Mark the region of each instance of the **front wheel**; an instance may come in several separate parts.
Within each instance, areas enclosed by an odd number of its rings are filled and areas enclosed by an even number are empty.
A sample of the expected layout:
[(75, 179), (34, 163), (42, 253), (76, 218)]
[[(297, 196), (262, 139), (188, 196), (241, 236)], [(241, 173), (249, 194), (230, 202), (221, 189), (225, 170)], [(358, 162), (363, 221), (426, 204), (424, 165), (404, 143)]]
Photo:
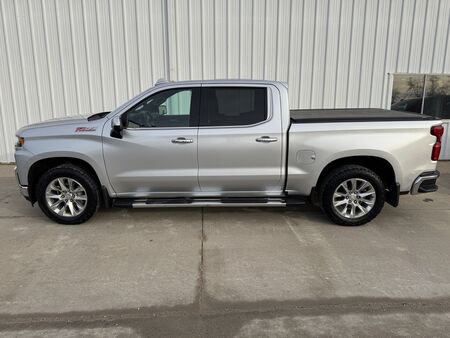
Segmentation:
[(355, 226), (364, 224), (370, 221), (376, 217), (384, 206), (385, 198), (385, 188), (383, 182), (377, 174), (370, 170), (364, 167), (356, 165), (347, 165), (336, 169), (328, 175), (324, 182), (321, 192), (322, 209), (331, 221), (339, 225)]
[(66, 164), (50, 169), (42, 175), (38, 182), (36, 187), (37, 201), (42, 211), (51, 219), (62, 224), (77, 224), (85, 222), (95, 214), (99, 206), (100, 197), (98, 187), (95, 181), (86, 170), (77, 166), (70, 164)]

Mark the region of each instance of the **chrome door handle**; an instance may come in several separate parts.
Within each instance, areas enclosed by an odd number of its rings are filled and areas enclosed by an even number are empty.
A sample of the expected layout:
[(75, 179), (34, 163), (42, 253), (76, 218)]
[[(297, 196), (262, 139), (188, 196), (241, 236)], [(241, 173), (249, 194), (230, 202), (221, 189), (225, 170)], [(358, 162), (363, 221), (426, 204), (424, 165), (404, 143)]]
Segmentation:
[(267, 143), (279, 141), (278, 140), (276, 137), (264, 136), (260, 136), (262, 137), (256, 138), (256, 142), (258, 142)]
[(192, 139), (188, 139), (183, 137), (179, 137), (175, 139), (172, 139), (171, 141), (172, 143), (177, 144), (186, 144), (193, 143), (193, 140)]

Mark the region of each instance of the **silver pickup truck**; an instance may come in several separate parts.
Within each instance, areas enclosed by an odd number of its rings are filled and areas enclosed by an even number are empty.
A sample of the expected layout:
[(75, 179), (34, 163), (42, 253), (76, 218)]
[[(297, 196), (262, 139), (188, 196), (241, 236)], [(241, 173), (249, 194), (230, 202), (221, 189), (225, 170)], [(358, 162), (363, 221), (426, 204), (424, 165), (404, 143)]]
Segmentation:
[(279, 81), (215, 80), (211, 81), (161, 82), (113, 111), (96, 114), (89, 117), (66, 118), (27, 126), (18, 131), (15, 157), (17, 165), (16, 174), (22, 194), (33, 204), (37, 202), (44, 213), (54, 221), (66, 224), (86, 222), (101, 205), (138, 208), (208, 206), (249, 206), (266, 207), (297, 205), (310, 201), (320, 206), (331, 221), (341, 225), (359, 225), (369, 222), (381, 211), (385, 202), (397, 207), (400, 194), (435, 192), (439, 173), (436, 169), (443, 129), (439, 120), (423, 115), (377, 109), (289, 110), (287, 85)]

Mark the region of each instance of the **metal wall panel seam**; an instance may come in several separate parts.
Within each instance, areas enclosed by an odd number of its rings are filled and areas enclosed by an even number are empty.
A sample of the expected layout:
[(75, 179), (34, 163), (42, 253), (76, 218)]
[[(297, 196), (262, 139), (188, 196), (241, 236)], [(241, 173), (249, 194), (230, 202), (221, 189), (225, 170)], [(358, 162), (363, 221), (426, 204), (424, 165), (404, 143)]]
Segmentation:
[(379, 13), (380, 1), (377, 2), (376, 11), (376, 19), (374, 31), (373, 51), (372, 58), (372, 62), (370, 79), (369, 94), (370, 92), (369, 103), (369, 107), (372, 107), (372, 99), (374, 94), (373, 91), (374, 74), (375, 66), (375, 58), (377, 47), (377, 35), (379, 20)]
[[(383, 73), (386, 74), (388, 71), (388, 57), (391, 52), (391, 50), (389, 47), (391, 43), (390, 34), (393, 28), (392, 29), (393, 24), (392, 20), (394, 1), (391, 1), (389, 6), (388, 23), (388, 28), (386, 31), (386, 45), (385, 54), (384, 65), (384, 69)], [(381, 104), (383, 108), (387, 105), (386, 93), (388, 86), (388, 77), (385, 76), (383, 81), (382, 92), (382, 104)]]
[[(423, 51), (425, 43), (425, 39), (427, 23), (430, 2), (428, 0), (426, 3), (425, 9), (423, 30), (422, 34), (421, 43), (419, 62), (419, 71), (420, 73), (424, 72), (423, 57)], [(422, 108), (422, 112), (423, 114), (423, 110)]]
[[(414, 0), (414, 3), (412, 17), (412, 24), (411, 29), (410, 42), (409, 49), (407, 66), (406, 70), (409, 72), (411, 68), (410, 69), (411, 61), (411, 57), (412, 47), (414, 39), (413, 40), (414, 34), (414, 28), (416, 20), (415, 21), (416, 13), (417, 2), (418, 1)], [(394, 70), (397, 71), (397, 69)]]
[(62, 83), (65, 88), (66, 100), (67, 100), (66, 104), (65, 117), (79, 113), (79, 108), (77, 84), (77, 78), (75, 69), (73, 41), (71, 32), (72, 30), (70, 19), (70, 8), (68, 0), (61, 0), (56, 3), (58, 4), (57, 8), (58, 12), (57, 21), (59, 26), (60, 38), (60, 56), (62, 60), (62, 68), (65, 75), (65, 81)]
[[(79, 27), (80, 32), (76, 29), (71, 29), (72, 38), (74, 49), (74, 56), (75, 74), (78, 104), (78, 113), (86, 114), (92, 111), (93, 109), (91, 102), (92, 91), (90, 85), (88, 70), (87, 51), (86, 35), (83, 22), (84, 13), (82, 1), (71, 1), (69, 7), (75, 5), (79, 6), (79, 12), (77, 13), (73, 7), (70, 12), (71, 27)], [(75, 24), (75, 20), (82, 21), (81, 24)]]
[[(20, 50), (24, 50), (26, 45), (27, 49), (23, 54), (23, 59), (29, 58), (28, 62), (22, 61), (24, 67), (24, 74), (30, 74), (30, 83), (25, 87), (26, 93), (29, 97), (28, 103), (29, 105), (27, 115), (28, 119), (27, 123), (34, 122), (41, 120), (39, 114), (42, 109), (42, 106), (39, 94), (37, 76), (37, 67), (35, 53), (35, 47), (33, 41), (32, 34), (31, 21), (28, 0), (22, 0), (23, 11), (27, 14), (19, 16), (24, 20), (22, 23), (23, 28), (19, 30), (19, 42), (24, 45)], [(37, 113), (35, 109), (30, 108), (36, 106), (37, 103), (38, 111)], [(37, 118), (35, 118), (36, 113), (38, 114)], [(25, 67), (26, 63), (29, 66)], [(18, 6), (19, 2), (16, 3)]]
[(322, 83), (322, 87), (321, 104), (322, 108), (325, 104), (325, 98), (326, 84), (327, 66), (328, 62), (327, 58), (328, 54), (329, 33), (330, 17), (330, 0), (328, 0), (327, 3), (327, 12), (325, 30), (325, 39), (324, 58), (324, 62), (325, 60), (323, 67), (324, 67)]
[(353, 48), (353, 44), (354, 36), (353, 38), (354, 20), (354, 16), (355, 0), (353, 0), (352, 3), (351, 19), (350, 32), (350, 42), (348, 64), (348, 68), (346, 86), (346, 106), (350, 105), (349, 104), (349, 95), (350, 89), (349, 91), (350, 77), (350, 71), (352, 63), (352, 54), (351, 52)]
[[(450, 44), (450, 11), (448, 12), (447, 23), (448, 27), (447, 28), (447, 35), (445, 51), (444, 56), (444, 60), (442, 72), (445, 73), (446, 71), (450, 72), (450, 58), (449, 54)], [(447, 64), (447, 69), (446, 67)]]
[(263, 68), (262, 75), (263, 79), (265, 78), (266, 66), (266, 45), (267, 43), (266, 38), (266, 34), (265, 34), (267, 27), (267, 0), (264, 0), (264, 23), (263, 21), (264, 29), (263, 45), (262, 60)]
[[(178, 24), (177, 9), (176, 0), (175, 0), (171, 2), (171, 5), (173, 21), (174, 22), (170, 22), (170, 17), (168, 17), (169, 30), (169, 32), (171, 28), (173, 32), (174, 33), (169, 35), (169, 40), (171, 36), (174, 40), (173, 43), (174, 49), (172, 55), (174, 59), (172, 60), (174, 60), (173, 64), (170, 64), (170, 70), (174, 69), (173, 78), (176, 81), (180, 80), (179, 75), (179, 64), (178, 55), (179, 51), (178, 44)], [(171, 62), (171, 60), (169, 57), (169, 62)]]
[[(402, 14), (400, 17), (400, 30), (398, 36), (398, 45), (400, 46), (399, 50), (403, 50), (405, 48), (401, 48), (403, 39), (402, 38), (404, 32), (404, 28), (405, 26), (403, 23), (404, 16)], [(396, 65), (395, 69), (399, 69), (400, 57), (401, 53), (399, 52), (396, 57)], [(402, 0), (401, 13), (403, 14), (405, 11), (404, 7), (405, 5), (405, 0)], [(406, 31), (410, 33), (410, 40), (413, 38), (412, 37), (412, 30)], [(410, 42), (409, 45), (409, 51), (407, 55), (410, 55), (411, 41)], [(414, 10), (414, 6), (413, 6), (413, 12)]]
[(365, 48), (367, 48), (366, 44), (367, 40), (368, 29), (367, 25), (368, 17), (367, 18), (368, 5), (367, 0), (365, 0), (363, 8), (363, 25), (361, 37), (362, 37), (361, 42), (360, 62), (359, 67), (358, 91), (356, 107), (361, 107), (362, 105), (361, 93), (363, 88), (365, 87), (366, 82), (363, 76), (363, 73), (365, 69), (364, 64), (365, 66)]
[(334, 89), (333, 106), (336, 107), (338, 79), (339, 62), (340, 54), (341, 31), (342, 12), (343, 0), (339, 0), (339, 9), (338, 30), (337, 34), (338, 38), (336, 49), (336, 53), (335, 72), (336, 72), (334, 85)]
[(132, 98), (140, 92), (140, 79), (139, 58), (139, 47), (140, 43), (137, 39), (138, 35), (136, 1), (123, 1), (123, 14), (124, 18), (123, 23), (124, 27), (125, 47), (125, 58), (127, 74), (127, 87), (128, 91), (127, 99)]
[[(427, 7), (429, 7), (427, 11), (425, 27), (423, 35), (423, 43), (421, 53), (421, 62), (422, 66), (421, 71), (424, 72), (431, 73), (433, 69), (433, 64), (435, 48), (435, 43), (437, 36), (437, 31), (438, 25), (439, 15), (438, 11), (440, 6), (440, 0), (429, 2)], [(425, 53), (429, 53), (429, 57), (426, 56)], [(427, 25), (426, 23), (430, 23)], [(435, 18), (435, 20), (432, 19)]]
[[(14, 106), (12, 94), (11, 77), (9, 58), (6, 45), (6, 33), (4, 15), (4, 8), (0, 3), (0, 47), (5, 47), (0, 50), (0, 54), (2, 50), (5, 54), (5, 58), (0, 58), (0, 62), (2, 66), (0, 69), (6, 68), (6, 76), (2, 76), (2, 79), (0, 79), (0, 110), (3, 134), (2, 147), (2, 157), (1, 161), (12, 161), (12, 154), (8, 153), (12, 150), (12, 146), (7, 128), (9, 124), (11, 118), (6, 116), (8, 106), (12, 107), (13, 112), (14, 110)], [(1, 84), (4, 83), (7, 82), (5, 87)], [(7, 80), (3, 79), (7, 76)]]
[[(170, 73), (169, 50), (168, 35), (169, 37), (168, 24), (168, 3), (167, 5), (168, 0), (162, 0), (162, 4), (161, 9), (162, 13), (161, 14), (163, 30), (163, 40), (162, 38), (164, 49), (163, 47), (164, 55), (164, 66), (166, 76), (165, 77), (166, 80), (169, 81), (171, 80)], [(151, 12), (150, 15), (151, 17)]]
[[(297, 41), (301, 35), (302, 21), (301, 23), (302, 9), (303, 4), (299, 1), (292, 1), (291, 17), (290, 36), (289, 43), (291, 47), (289, 53), (289, 65), (288, 78), (289, 90), (292, 94), (289, 98), (289, 106), (298, 106), (298, 93), (300, 89), (300, 64), (301, 50), (298, 46)], [(295, 17), (298, 20), (294, 20)]]
[[(101, 67), (99, 62), (95, 70), (91, 65), (91, 56), (93, 53), (90, 44), (93, 42), (89, 41), (94, 39), (94, 34), (89, 34), (89, 38), (87, 32), (89, 32), (88, 27), (88, 20), (86, 19), (87, 13), (86, 7), (85, 0), (83, 0), (82, 4), (83, 16), (83, 24), (85, 37), (86, 47), (86, 55), (88, 78), (88, 83), (90, 90), (90, 101), (91, 111), (97, 111), (97, 106), (95, 103), (96, 100), (101, 99), (101, 105), (103, 109), (103, 99), (102, 95), (94, 95), (94, 85), (92, 79), (94, 73), (98, 73), (98, 78), (101, 79)], [(89, 23), (94, 23), (96, 27), (98, 25), (97, 20), (93, 20)], [(97, 28), (95, 36), (98, 42), (98, 26)], [(96, 8), (95, 3), (93, 8), (95, 12), (93, 17), (96, 17)], [(96, 55), (99, 53), (98, 48)]]
[(114, 55), (114, 44), (112, 24), (112, 14), (111, 3), (112, 2), (108, 1), (108, 7), (109, 15), (108, 19), (109, 27), (109, 34), (111, 51), (112, 67), (112, 78), (113, 82), (112, 85), (114, 96), (114, 101), (117, 106), (117, 102), (116, 81), (116, 75), (114, 70), (116, 59)]
[[(5, 37), (6, 49), (9, 68), (12, 98), (15, 113), (14, 117), (16, 129), (21, 123), (19, 119), (20, 115), (26, 113), (26, 99), (24, 93), (25, 91), (23, 87), (23, 72), (21, 68), (21, 61), (19, 47), (17, 28), (16, 17), (14, 7), (14, 3), (10, 1), (9, 6), (13, 6), (12, 13), (8, 16), (3, 17)], [(5, 7), (3, 7), (4, 14), (6, 15)], [(25, 103), (25, 108), (20, 107)], [(17, 85), (14, 84), (18, 79)], [(8, 36), (8, 32), (10, 32), (9, 39)], [(18, 46), (15, 48), (14, 44)], [(21, 77), (22, 81), (19, 81)]]
[(40, 121), (45, 120), (49, 114), (53, 114), (54, 109), (51, 91), (50, 72), (49, 68), (48, 53), (46, 46), (46, 41), (43, 8), (42, 3), (37, 1), (31, 1), (31, 5), (35, 6), (31, 9), (30, 2), (28, 3), (29, 7), (31, 27), (35, 29), (31, 29), (35, 55), (36, 59), (36, 77), (38, 92), (41, 104), (39, 113)]
[(190, 19), (191, 14), (190, 5), (191, 5), (191, 1), (187, 1), (187, 24), (189, 43), (190, 41), (189, 48), (189, 54), (188, 52), (190, 62), (189, 63), (189, 72), (191, 80), (194, 74), (193, 71), (193, 62), (190, 60), (193, 60), (192, 53), (191, 40), (192, 42), (191, 27), (191, 17)]
[(276, 39), (275, 58), (274, 68), (275, 70), (274, 75), (274, 79), (277, 79), (278, 77), (278, 66), (277, 68), (278, 60), (279, 40), (279, 32), (280, 18), (279, 20), (280, 12), (280, 0), (277, 0), (276, 23), (277, 21), (276, 28)]
[(433, 48), (431, 66), (431, 71), (433, 72), (435, 68), (436, 58), (436, 49), (438, 37), (439, 29), (439, 25), (441, 21), (442, 7), (442, 0), (439, 0), (438, 5), (438, 17), (437, 17), (435, 30), (436, 34), (434, 35)]
[(309, 104), (309, 109), (313, 108), (314, 88), (315, 71), (314, 67), (315, 61), (315, 54), (317, 35), (316, 37), (317, 25), (317, 11), (318, 1), (315, 1), (314, 6), (314, 19), (313, 32), (312, 37), (313, 35), (312, 48), (312, 56), (311, 77), (311, 86)]
[(285, 62), (284, 63), (284, 76), (279, 80), (287, 82), (289, 85), (289, 75), (291, 72), (291, 67), (290, 69), (291, 64), (290, 60), (292, 47), (290, 42), (292, 42), (290, 38), (292, 33), (292, 14), (291, 16), (293, 6), (292, 2), (296, 0), (289, 0), (289, 2), (286, 6), (288, 12), (286, 14), (286, 18), (285, 22), (288, 22), (286, 27), (287, 33), (283, 35), (285, 35), (285, 45), (288, 47), (284, 50), (286, 51), (284, 59), (287, 61)]
[(17, 58), (19, 61), (19, 68), (18, 70), (21, 74), (22, 81), (22, 85), (24, 90), (23, 94), (23, 98), (25, 106), (25, 111), (21, 112), (23, 113), (26, 120), (26, 123), (30, 123), (30, 118), (29, 114), (30, 106), (29, 99), (27, 94), (28, 90), (27, 89), (28, 85), (25, 80), (24, 63), (21, 43), (19, 23), (18, 22), (18, 12), (16, 7), (18, 3), (15, 0), (12, 4), (13, 11), (12, 16), (12, 20), (14, 20), (15, 28), (15, 38), (17, 41), (17, 51), (18, 53)]
[[(153, 47), (154, 39), (152, 33), (153, 19), (150, 10), (150, 6), (147, 2), (147, 8), (146, 14), (147, 12), (149, 22), (147, 30), (148, 30), (148, 47), (149, 45), (148, 51), (149, 51), (153, 50), (152, 45)], [(156, 58), (152, 57), (149, 63), (150, 69), (150, 74), (149, 78), (152, 84), (155, 77), (155, 67), (154, 62), (155, 64), (155, 59)], [(143, 83), (142, 76), (141, 79), (140, 90), (143, 91), (146, 89), (147, 85)], [(144, 59), (144, 64), (145, 62), (145, 58), (140, 57), (139, 59), (141, 63)], [(166, 71), (167, 67), (164, 67), (164, 72), (166, 75)], [(163, 48), (163, 53), (165, 54), (166, 53), (165, 48)], [(164, 26), (163, 29), (163, 33), (165, 29), (165, 27)], [(164, 32), (163, 34), (163, 40), (164, 38)]]

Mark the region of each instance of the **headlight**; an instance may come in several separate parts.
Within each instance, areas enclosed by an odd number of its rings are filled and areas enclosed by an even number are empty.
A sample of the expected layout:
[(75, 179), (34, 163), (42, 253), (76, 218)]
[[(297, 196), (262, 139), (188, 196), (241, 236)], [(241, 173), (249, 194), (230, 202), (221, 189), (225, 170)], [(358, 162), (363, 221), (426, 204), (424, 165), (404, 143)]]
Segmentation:
[(17, 143), (16, 144), (16, 148), (19, 148), (23, 146), (25, 142), (25, 139), (22, 137), (18, 137)]

